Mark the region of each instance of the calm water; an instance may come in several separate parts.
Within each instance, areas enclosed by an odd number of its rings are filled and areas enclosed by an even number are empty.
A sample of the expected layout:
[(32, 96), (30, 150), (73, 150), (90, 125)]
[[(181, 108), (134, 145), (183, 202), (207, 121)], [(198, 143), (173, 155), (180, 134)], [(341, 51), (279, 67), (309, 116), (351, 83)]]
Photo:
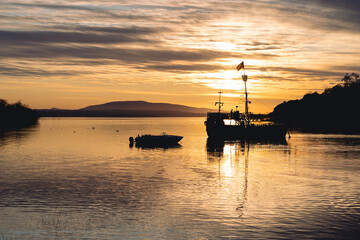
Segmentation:
[[(360, 136), (300, 134), (293, 133), (291, 139), (284, 143), (260, 143), (226, 142), (222, 144), (208, 144), (202, 118), (147, 118), (125, 119), (43, 118), (36, 127), (20, 131), (0, 133), (0, 239), (225, 239), (356, 239), (360, 231)], [(178, 148), (153, 149), (129, 148), (128, 137), (143, 133), (158, 134), (163, 132), (185, 136)]]

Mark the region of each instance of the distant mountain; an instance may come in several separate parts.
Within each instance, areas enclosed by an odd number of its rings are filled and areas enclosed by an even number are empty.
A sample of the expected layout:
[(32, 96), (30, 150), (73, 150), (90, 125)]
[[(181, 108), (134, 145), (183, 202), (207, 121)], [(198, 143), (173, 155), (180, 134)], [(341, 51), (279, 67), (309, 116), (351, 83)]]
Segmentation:
[(202, 113), (206, 113), (210, 109), (200, 108), (196, 108), (182, 105), (165, 103), (152, 103), (144, 101), (117, 101), (115, 102), (111, 102), (98, 105), (94, 105), (83, 108), (78, 110), (95, 111), (117, 111), (121, 110), (144, 111), (176, 111), (183, 112)]
[(68, 110), (52, 108), (53, 109), (40, 109), (36, 111), (42, 116), (55, 117), (185, 117), (206, 116), (206, 113), (211, 109), (201, 108), (196, 108), (182, 105), (165, 103), (152, 103), (144, 101), (118, 101), (114, 102), (111, 102), (98, 105), (93, 105), (83, 108), (75, 110)]

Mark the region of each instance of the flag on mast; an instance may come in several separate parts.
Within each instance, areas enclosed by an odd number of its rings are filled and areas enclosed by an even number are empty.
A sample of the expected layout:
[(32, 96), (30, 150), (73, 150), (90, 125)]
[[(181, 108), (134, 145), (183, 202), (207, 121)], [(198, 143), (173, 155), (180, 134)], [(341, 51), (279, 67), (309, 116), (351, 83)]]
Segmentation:
[(238, 71), (242, 69), (244, 69), (244, 62), (243, 61), (236, 67), (237, 71)]

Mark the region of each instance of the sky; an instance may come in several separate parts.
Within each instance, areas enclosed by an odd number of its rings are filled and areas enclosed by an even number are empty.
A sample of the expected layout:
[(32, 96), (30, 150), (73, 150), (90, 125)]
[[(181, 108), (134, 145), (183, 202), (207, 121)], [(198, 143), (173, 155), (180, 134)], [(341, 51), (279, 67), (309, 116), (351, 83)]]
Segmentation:
[(196, 107), (215, 108), (214, 102), (218, 100), (218, 91), (222, 90), (225, 110), (244, 106), (244, 82), (240, 79), (244, 71), (236, 72), (236, 66), (244, 60), (249, 96), (251, 101), (250, 110), (255, 113), (267, 113), (283, 101), (300, 98), (306, 93), (323, 90), (340, 82), (345, 73), (360, 72), (360, 0), (285, 0), (189, 1), (155, 0), (151, 1), (89, 0), (85, 1), (21, 0), (0, 0), (0, 97), (10, 102), (21, 101), (33, 108), (58, 108), (73, 109), (113, 101), (140, 100), (181, 104)]

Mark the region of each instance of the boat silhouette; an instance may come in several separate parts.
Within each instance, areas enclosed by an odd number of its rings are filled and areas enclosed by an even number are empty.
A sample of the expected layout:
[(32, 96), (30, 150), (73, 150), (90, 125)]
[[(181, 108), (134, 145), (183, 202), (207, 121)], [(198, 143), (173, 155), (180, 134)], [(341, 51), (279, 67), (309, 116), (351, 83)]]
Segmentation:
[(132, 137), (129, 138), (130, 144), (133, 144), (135, 141), (136, 146), (167, 146), (178, 145), (178, 142), (184, 137), (175, 135), (169, 135), (165, 133), (158, 135), (144, 134), (146, 135), (138, 135), (135, 139)]
[(221, 100), (221, 95), (222, 93), (220, 89), (219, 96), (219, 101), (215, 102), (215, 106), (219, 105), (218, 112), (208, 112), (206, 121), (204, 122), (206, 127), (207, 134), (209, 138), (218, 139), (285, 139), (287, 129), (284, 125), (276, 124), (255, 124), (251, 121), (249, 111), (249, 103), (251, 103), (248, 99), (247, 84), (248, 77), (245, 73), (245, 69), (244, 62), (243, 62), (236, 67), (238, 71), (244, 68), (244, 75), (241, 75), (245, 85), (245, 112), (241, 113), (237, 110), (237, 106), (235, 111), (231, 110), (230, 113), (221, 113), (221, 107), (224, 104)]

